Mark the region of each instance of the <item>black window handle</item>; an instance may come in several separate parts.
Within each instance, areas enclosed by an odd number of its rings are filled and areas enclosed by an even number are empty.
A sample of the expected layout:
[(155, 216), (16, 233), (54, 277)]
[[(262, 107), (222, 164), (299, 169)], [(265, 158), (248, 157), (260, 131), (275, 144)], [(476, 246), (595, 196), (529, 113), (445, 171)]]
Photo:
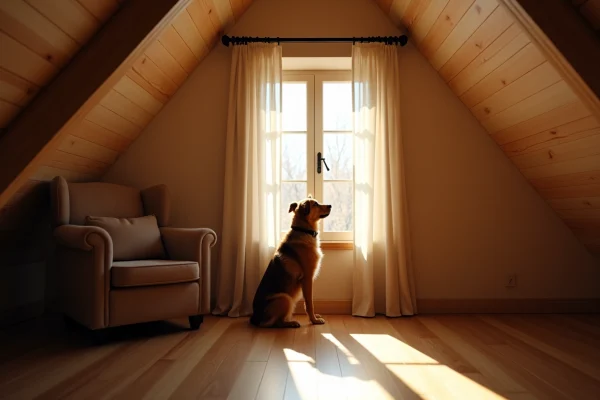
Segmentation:
[(321, 167), (321, 161), (322, 161), (328, 171), (331, 171), (326, 163), (325, 158), (322, 157), (321, 152), (318, 152), (317, 157), (317, 173), (319, 173), (320, 174), (322, 170)]

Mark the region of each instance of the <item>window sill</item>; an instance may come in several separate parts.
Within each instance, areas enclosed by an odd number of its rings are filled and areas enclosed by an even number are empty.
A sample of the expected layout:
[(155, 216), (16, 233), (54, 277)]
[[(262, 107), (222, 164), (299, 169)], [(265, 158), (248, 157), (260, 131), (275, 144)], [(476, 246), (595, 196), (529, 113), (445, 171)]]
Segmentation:
[(320, 244), (321, 249), (326, 250), (353, 250), (354, 248), (354, 243), (352, 242), (332, 242), (334, 241), (324, 242), (322, 241)]

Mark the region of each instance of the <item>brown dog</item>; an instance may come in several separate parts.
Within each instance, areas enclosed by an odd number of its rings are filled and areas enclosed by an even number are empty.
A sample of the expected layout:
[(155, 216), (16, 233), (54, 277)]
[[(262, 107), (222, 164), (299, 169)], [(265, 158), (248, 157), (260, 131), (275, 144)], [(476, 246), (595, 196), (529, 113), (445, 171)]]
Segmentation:
[(299, 323), (291, 319), (296, 304), (302, 294), (305, 301), (305, 310), (313, 324), (321, 324), (326, 323), (320, 315), (314, 313), (313, 302), (313, 282), (318, 274), (322, 256), (318, 236), (318, 222), (329, 215), (331, 210), (331, 205), (321, 205), (310, 196), (299, 203), (290, 203), (289, 212), (294, 212), (291, 228), (281, 242), (267, 268), (254, 297), (253, 306), (253, 314), (250, 320), (252, 324), (262, 327), (300, 327)]

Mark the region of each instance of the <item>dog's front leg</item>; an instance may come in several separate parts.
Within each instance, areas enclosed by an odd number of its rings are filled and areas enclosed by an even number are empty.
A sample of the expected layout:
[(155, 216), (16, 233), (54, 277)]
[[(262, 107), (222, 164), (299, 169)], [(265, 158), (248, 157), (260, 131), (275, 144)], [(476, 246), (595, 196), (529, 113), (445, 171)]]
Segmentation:
[(313, 302), (313, 281), (310, 277), (306, 277), (303, 281), (302, 286), (303, 294), (305, 302), (305, 308), (306, 312), (310, 319), (313, 324), (324, 324), (325, 320), (319, 316), (315, 315), (314, 311)]

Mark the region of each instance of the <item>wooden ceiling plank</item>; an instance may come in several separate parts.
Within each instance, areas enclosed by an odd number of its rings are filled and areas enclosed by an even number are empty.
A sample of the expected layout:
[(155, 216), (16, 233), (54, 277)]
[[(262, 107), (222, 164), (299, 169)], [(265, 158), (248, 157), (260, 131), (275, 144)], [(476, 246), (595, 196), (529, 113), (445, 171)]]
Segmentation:
[(537, 190), (542, 194), (542, 196), (548, 199), (576, 198), (587, 197), (600, 197), (600, 183), (594, 183), (594, 184), (571, 186), (567, 187), (545, 188), (541, 188)]
[(542, 189), (583, 185), (600, 182), (600, 170), (594, 170), (592, 171), (588, 171), (545, 178), (535, 179), (529, 180), (534, 187)]
[(39, 90), (38, 86), (30, 82), (7, 70), (0, 68), (0, 99), (3, 99), (15, 105), (23, 106), (27, 105)]
[(233, 26), (235, 22), (233, 11), (230, 4), (229, 0), (206, 0), (207, 4), (213, 3), (214, 6), (212, 8), (218, 15), (221, 22), (221, 27), (220, 31), (224, 32)]
[(52, 153), (51, 157), (43, 162), (43, 165), (66, 170), (73, 172), (87, 174), (95, 176), (101, 176), (111, 165), (100, 161), (85, 157), (65, 152), (61, 150), (57, 150)]
[(486, 49), (508, 29), (509, 29), (514, 22), (514, 18), (502, 7), (497, 7), (492, 14), (454, 54), (439, 70), (439, 72), (446, 82), (452, 79), (482, 52)]
[(192, 19), (187, 11), (182, 13), (174, 20), (172, 25), (190, 49), (194, 54), (198, 60), (201, 60), (208, 54), (209, 50)]
[(430, 61), (435, 70), (439, 70), (474, 33), (488, 18), (498, 6), (497, 0), (477, 0), (467, 11), (449, 34), (444, 41), (430, 58)]
[[(380, 4), (379, 6), (390, 18), (395, 26), (403, 28), (402, 23), (402, 19), (411, 2), (411, 0), (397, 0), (393, 0), (389, 8), (383, 7)], [(412, 0), (413, 1), (420, 1), (418, 0)]]
[(411, 33), (413, 26), (422, 15), (429, 5), (431, 0), (420, 0), (418, 1), (412, 1), (407, 8), (402, 19), (403, 26)]
[(454, 29), (475, 1), (476, 0), (450, 0), (449, 2), (430, 30), (427, 35), (419, 45), (421, 52), (427, 59), (430, 59)]
[(531, 96), (556, 83), (562, 79), (556, 70), (547, 62), (546, 62), (528, 72), (483, 100), (471, 108), (473, 115), (480, 121), (493, 116), (513, 105)]
[(596, 116), (600, 118), (600, 74), (596, 71), (600, 71), (600, 43), (596, 34), (589, 26), (581, 23), (581, 17), (569, 3), (562, 0), (548, 0), (541, 2), (534, 0), (499, 0), (509, 10), (526, 30), (533, 40), (542, 50), (545, 55), (586, 105)]
[[(545, 59), (532, 43), (530, 43), (523, 48), (501, 65), (459, 97), (468, 107), (473, 107), (500, 90), (506, 87), (537, 67), (544, 63)], [(553, 74), (558, 76), (557, 73)]]
[(567, 83), (563, 81), (559, 82), (535, 94), (497, 114), (480, 122), (490, 132), (496, 132), (517, 124), (531, 118), (570, 103), (575, 102), (578, 98)]
[(179, 87), (184, 83), (188, 76), (187, 73), (177, 61), (166, 49), (159, 41), (156, 41), (146, 49), (145, 53), (154, 63), (162, 71)]
[(133, 140), (138, 137), (141, 131), (141, 128), (98, 103), (84, 118), (104, 128)]
[(177, 85), (150, 59), (145, 55), (134, 62), (132, 70), (141, 76), (146, 81), (157, 91), (167, 98), (170, 98), (178, 89)]
[(116, 12), (120, 5), (120, 0), (77, 0), (78, 4), (79, 3), (91, 13), (96, 19), (102, 23), (104, 22)]
[[(250, 5), (250, 2), (246, 0), (229, 0), (230, 4), (234, 17), (235, 22), (238, 22), (247, 9)], [(391, 3), (392, 0), (386, 0)]]
[(159, 101), (164, 104), (167, 103), (170, 97), (160, 91), (153, 86), (143, 77), (132, 68), (125, 75), (142, 88), (153, 97)]
[(100, 101), (100, 104), (110, 110), (136, 125), (142, 129), (152, 120), (153, 115), (147, 112), (142, 108), (134, 103), (118, 92), (113, 89)]
[(471, 62), (448, 83), (452, 90), (459, 96), (463, 94), (503, 64), (522, 49), (530, 43), (530, 41), (526, 34), (517, 26), (513, 25), (491, 45)]
[(550, 177), (576, 173), (596, 170), (600, 164), (600, 154), (587, 157), (583, 157), (567, 161), (547, 164), (529, 168), (524, 168), (519, 171), (528, 179), (534, 179)]
[[(159, 39), (159, 41), (171, 55), (188, 74), (191, 74), (199, 63), (200, 62), (171, 24), (165, 30)], [(194, 1), (192, 4), (196, 4)]]
[[(76, 41), (64, 32), (53, 23), (28, 4), (21, 0), (4, 0), (0, 2), (0, 9), (2, 12), (32, 31), (43, 40), (59, 51), (66, 55), (74, 54), (78, 50), (80, 46)], [(18, 39), (18, 36), (14, 38)]]
[(0, 31), (0, 54), (10, 54), (10, 57), (0, 57), (0, 67), (39, 86), (43, 86), (55, 76), (58, 72), (58, 68), (54, 65), (31, 50), (27, 48), (17, 41)]
[(435, 22), (449, 1), (450, 0), (431, 0), (428, 6), (423, 13), (419, 19), (413, 24), (411, 32), (413, 40), (418, 44), (422, 41), (429, 32)]
[(126, 137), (113, 132), (94, 123), (88, 120), (84, 120), (74, 129), (69, 133), (75, 136), (99, 145), (116, 151), (120, 153), (124, 152), (132, 142), (132, 139)]
[(218, 13), (216, 12), (214, 4), (212, 0), (196, 0), (201, 6), (209, 17), (216, 35), (215, 38), (216, 39), (215, 44), (219, 39), (223, 32), (223, 23), (220, 18)]
[(156, 115), (162, 109), (163, 103), (154, 97), (143, 88), (135, 82), (128, 76), (124, 76), (115, 86), (113, 89), (121, 94), (131, 101), (139, 106), (152, 115)]
[(542, 165), (556, 163), (589, 156), (600, 154), (600, 135), (597, 134), (577, 140), (557, 145), (533, 152), (525, 154), (509, 157), (518, 168), (529, 168)]
[[(218, 30), (211, 19), (212, 12), (202, 0), (193, 0), (186, 10), (189, 14), (205, 42), (206, 45), (211, 49), (217, 44), (219, 37)], [(220, 20), (218, 26), (220, 26)]]
[(500, 145), (502, 145), (528, 137), (566, 124), (591, 115), (590, 111), (579, 101), (577, 101), (549, 111), (498, 132), (492, 134), (493, 139)]
[(96, 160), (107, 164), (111, 164), (115, 162), (119, 156), (119, 152), (105, 147), (81, 138), (73, 135), (67, 135), (57, 149), (67, 153)]
[(73, 58), (71, 62), (33, 101), (11, 124), (0, 139), (0, 207), (4, 205), (12, 195), (38, 168), (49, 152), (53, 151), (61, 141), (64, 134), (73, 124), (77, 124), (110, 90), (140, 56), (150, 43), (157, 39), (163, 28), (186, 7), (190, 0), (165, 0), (149, 2), (141, 0), (128, 0), (120, 9), (104, 26), (90, 43)]
[(583, 209), (591, 208), (600, 209), (600, 196), (596, 197), (586, 197), (572, 198), (550, 199), (548, 201), (552, 208), (556, 210)]
[(509, 156), (513, 156), (532, 152), (550, 147), (557, 144), (565, 143), (594, 135), (600, 133), (600, 128), (595, 118), (590, 116), (564, 125), (529, 136), (520, 140), (509, 143), (500, 147)]
[(72, 38), (80, 45), (84, 45), (99, 28), (101, 23), (84, 7), (75, 0), (55, 0), (51, 1), (43, 0), (25, 0), (25, 1)]

